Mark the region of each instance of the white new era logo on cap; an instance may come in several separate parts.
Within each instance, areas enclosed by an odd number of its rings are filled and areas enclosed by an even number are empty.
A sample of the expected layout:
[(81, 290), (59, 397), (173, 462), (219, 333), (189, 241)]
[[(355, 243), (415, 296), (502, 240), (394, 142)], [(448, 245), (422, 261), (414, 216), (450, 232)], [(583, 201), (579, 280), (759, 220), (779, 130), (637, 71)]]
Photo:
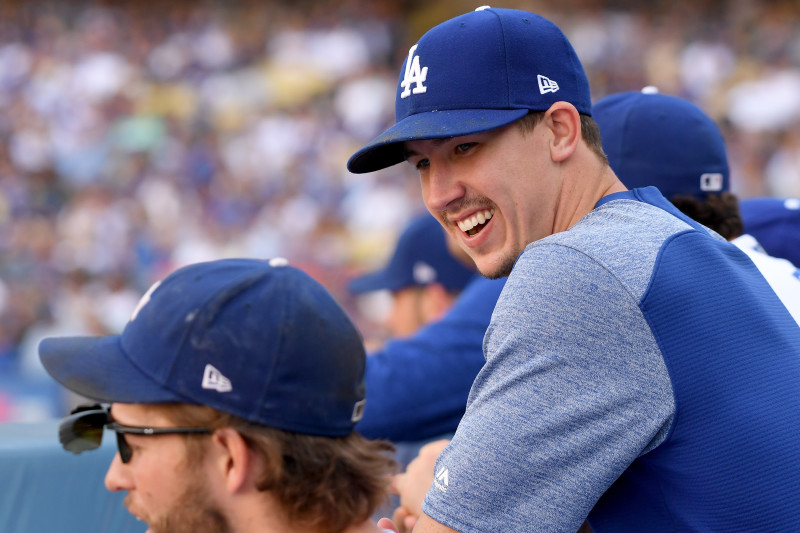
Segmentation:
[(202, 383), (202, 388), (207, 389), (215, 390), (218, 392), (230, 392), (232, 389), (232, 385), (229, 379), (224, 376), (220, 371), (208, 363), (205, 368)]
[(542, 75), (537, 75), (537, 77), (540, 93), (544, 94), (552, 92), (553, 93), (559, 90), (558, 84), (554, 81)]

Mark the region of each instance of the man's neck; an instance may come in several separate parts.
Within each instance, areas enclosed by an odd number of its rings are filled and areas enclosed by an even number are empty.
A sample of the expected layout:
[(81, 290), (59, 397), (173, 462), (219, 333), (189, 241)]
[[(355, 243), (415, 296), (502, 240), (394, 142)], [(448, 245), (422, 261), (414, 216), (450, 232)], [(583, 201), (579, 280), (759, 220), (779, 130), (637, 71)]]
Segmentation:
[(565, 169), (565, 175), (561, 195), (554, 222), (554, 232), (566, 231), (594, 209), (600, 199), (610, 194), (628, 190), (608, 165), (602, 161), (585, 145), (581, 145), (580, 149), (575, 153), (569, 169)]

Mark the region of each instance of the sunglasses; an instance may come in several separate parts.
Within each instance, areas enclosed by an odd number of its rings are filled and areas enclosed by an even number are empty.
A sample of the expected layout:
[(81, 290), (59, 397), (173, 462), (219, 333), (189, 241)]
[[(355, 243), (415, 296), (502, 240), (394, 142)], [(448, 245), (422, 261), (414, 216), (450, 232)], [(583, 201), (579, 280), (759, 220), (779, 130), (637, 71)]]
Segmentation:
[(120, 425), (112, 420), (108, 406), (96, 404), (79, 406), (72, 411), (69, 416), (63, 419), (59, 428), (59, 439), (64, 449), (78, 455), (84, 451), (97, 449), (101, 445), (104, 428), (109, 428), (116, 433), (117, 444), (120, 457), (123, 463), (128, 463), (132, 456), (132, 450), (125, 438), (125, 434), (143, 435), (147, 436), (171, 434), (212, 434), (213, 430), (206, 428), (183, 428), (179, 427), (165, 428), (137, 427)]

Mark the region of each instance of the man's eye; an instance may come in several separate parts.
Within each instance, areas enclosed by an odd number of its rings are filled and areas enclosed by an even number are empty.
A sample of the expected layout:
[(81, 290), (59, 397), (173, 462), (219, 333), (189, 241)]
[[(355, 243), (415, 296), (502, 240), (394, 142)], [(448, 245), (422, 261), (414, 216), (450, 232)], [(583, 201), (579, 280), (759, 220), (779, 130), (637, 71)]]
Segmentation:
[(461, 153), (466, 152), (470, 149), (476, 144), (474, 143), (462, 143), (456, 146), (456, 151)]
[(419, 169), (428, 167), (429, 165), (429, 160), (427, 159), (421, 159), (415, 164), (415, 168)]

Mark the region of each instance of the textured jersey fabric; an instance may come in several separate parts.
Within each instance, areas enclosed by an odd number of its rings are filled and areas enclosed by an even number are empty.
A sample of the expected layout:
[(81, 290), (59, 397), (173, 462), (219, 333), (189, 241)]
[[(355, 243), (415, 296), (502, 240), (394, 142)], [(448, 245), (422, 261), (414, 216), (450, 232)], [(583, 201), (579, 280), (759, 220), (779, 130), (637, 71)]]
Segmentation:
[(587, 516), (594, 531), (743, 531), (791, 529), (800, 510), (800, 449), (795, 438), (800, 432), (800, 329), (749, 259), (733, 245), (679, 213), (652, 187), (610, 195), (573, 228), (530, 244), (519, 258), (497, 304), (485, 341), (486, 362), (471, 391), (465, 415), (451, 443), (437, 459), (434, 481), (422, 509), (436, 520), (460, 532), (576, 531)]
[(454, 432), (464, 412), (470, 388), (478, 372), (485, 362), (482, 349), (484, 335), (494, 307), (506, 280), (490, 280), (476, 275), (475, 279), (466, 287), (441, 319), (422, 328), (409, 338), (390, 341), (379, 351), (368, 354), (365, 378), (367, 398), (363, 417), (355, 429), (368, 438), (385, 438), (397, 442), (422, 441)]
[(768, 255), (758, 241), (751, 235), (745, 234), (730, 241), (748, 255), (795, 319), (800, 325), (800, 269), (786, 259), (775, 257)]

